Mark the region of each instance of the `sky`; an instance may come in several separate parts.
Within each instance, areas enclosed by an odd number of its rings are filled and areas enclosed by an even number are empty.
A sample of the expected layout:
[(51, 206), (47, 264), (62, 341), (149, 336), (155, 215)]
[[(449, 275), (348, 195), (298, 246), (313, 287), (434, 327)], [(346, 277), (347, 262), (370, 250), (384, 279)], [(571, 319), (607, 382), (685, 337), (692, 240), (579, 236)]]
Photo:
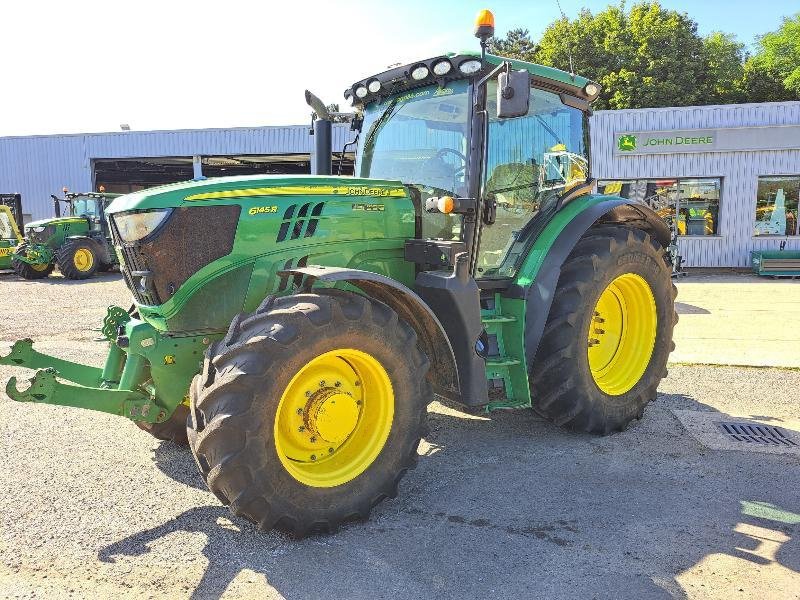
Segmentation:
[[(3, 46), (0, 55), (0, 136), (109, 131), (118, 131), (122, 122), (137, 130), (303, 124), (310, 120), (310, 109), (304, 104), (303, 91), (308, 88), (328, 103), (336, 102), (347, 109), (341, 92), (352, 83), (396, 63), (404, 63), (450, 51), (479, 48), (472, 32), (474, 15), (483, 7), (494, 11), (498, 36), (517, 26), (529, 29), (534, 39), (559, 15), (556, 0), (521, 2), (506, 0), (299, 0), (277, 1), (137, 0), (133, 2), (101, 0), (25, 1), (0, 4)], [(662, 5), (687, 13), (697, 22), (702, 35), (718, 29), (735, 34), (741, 43), (752, 44), (756, 35), (778, 28), (781, 17), (800, 11), (797, 0), (761, 0), (757, 5), (750, 0), (662, 0)], [(569, 17), (575, 17), (583, 6), (597, 12), (609, 4), (608, 0), (561, 0), (561, 7)]]

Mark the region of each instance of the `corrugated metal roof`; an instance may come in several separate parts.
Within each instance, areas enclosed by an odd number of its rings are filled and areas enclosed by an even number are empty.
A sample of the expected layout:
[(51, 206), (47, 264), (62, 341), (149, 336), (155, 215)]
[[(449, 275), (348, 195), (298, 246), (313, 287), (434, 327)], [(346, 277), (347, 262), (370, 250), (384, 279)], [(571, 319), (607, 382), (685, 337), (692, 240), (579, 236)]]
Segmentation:
[[(59, 194), (63, 186), (75, 191), (90, 191), (93, 185), (92, 159), (102, 159), (206, 155), (231, 155), (310, 154), (314, 145), (307, 126), (271, 126), (265, 127), (160, 131), (138, 131), (102, 133), (30, 136), (26, 137), (0, 137), (0, 193), (22, 193), (24, 212), (32, 214), (34, 218), (43, 218), (53, 215), (50, 194)], [(336, 151), (354, 136), (347, 124), (335, 124), (333, 130), (333, 146)]]
[[(800, 150), (718, 152), (622, 156), (614, 157), (615, 134), (628, 131), (682, 130), (800, 124), (800, 102), (605, 111), (598, 111), (591, 118), (592, 175), (598, 179), (659, 179), (689, 177), (720, 177), (722, 181), (719, 236), (680, 237), (679, 246), (688, 266), (741, 267), (749, 265), (749, 251), (761, 249), (777, 249), (785, 237), (753, 237), (753, 227), (758, 177), (773, 175), (800, 175)], [(792, 237), (787, 240), (787, 249), (800, 249), (800, 237)]]

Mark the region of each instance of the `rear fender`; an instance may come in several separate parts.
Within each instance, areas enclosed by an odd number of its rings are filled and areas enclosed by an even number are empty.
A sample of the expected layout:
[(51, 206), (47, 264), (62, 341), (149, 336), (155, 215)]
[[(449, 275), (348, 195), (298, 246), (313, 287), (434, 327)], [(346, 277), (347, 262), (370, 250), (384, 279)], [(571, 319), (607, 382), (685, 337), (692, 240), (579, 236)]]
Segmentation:
[(282, 276), (297, 276), (298, 280), (304, 277), (302, 287), (304, 291), (310, 292), (315, 282), (346, 282), (362, 291), (366, 295), (391, 307), (398, 315), (414, 329), (417, 334), (420, 346), (432, 363), (428, 376), (435, 393), (449, 400), (460, 402), (461, 398), (456, 361), (451, 344), (441, 323), (429, 306), (412, 290), (397, 281), (375, 273), (361, 270), (335, 267), (308, 266), (284, 270), (277, 273)]
[(563, 264), (577, 243), (590, 228), (605, 224), (622, 225), (643, 230), (666, 249), (670, 243), (670, 230), (666, 223), (649, 207), (631, 200), (618, 197), (609, 197), (602, 201), (589, 204), (569, 221), (559, 233), (546, 253), (541, 265), (531, 282), (523, 286), (512, 286), (508, 294), (513, 297), (526, 299), (524, 344), (528, 370), (532, 367), (550, 310), (556, 288)]

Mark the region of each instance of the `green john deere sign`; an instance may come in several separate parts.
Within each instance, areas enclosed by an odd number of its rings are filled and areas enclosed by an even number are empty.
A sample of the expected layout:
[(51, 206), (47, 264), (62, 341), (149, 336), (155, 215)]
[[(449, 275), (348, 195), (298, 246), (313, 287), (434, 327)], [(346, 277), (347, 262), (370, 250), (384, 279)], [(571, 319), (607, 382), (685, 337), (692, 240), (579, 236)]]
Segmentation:
[(615, 131), (614, 136), (613, 154), (617, 156), (624, 156), (654, 154), (673, 154), (707, 152), (752, 151), (788, 149), (800, 149), (800, 125), (785, 126), (737, 127), (710, 129), (669, 130), (651, 131)]

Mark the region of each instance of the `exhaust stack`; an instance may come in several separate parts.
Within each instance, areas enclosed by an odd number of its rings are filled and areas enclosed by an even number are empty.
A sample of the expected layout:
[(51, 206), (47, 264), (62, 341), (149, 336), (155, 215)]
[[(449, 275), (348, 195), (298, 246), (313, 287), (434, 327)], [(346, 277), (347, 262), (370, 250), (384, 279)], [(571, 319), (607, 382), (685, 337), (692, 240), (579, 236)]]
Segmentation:
[(310, 91), (306, 90), (305, 97), (307, 104), (314, 110), (316, 117), (313, 121), (311, 133), (314, 137), (314, 147), (311, 158), (311, 175), (332, 175), (332, 116), (322, 101)]

